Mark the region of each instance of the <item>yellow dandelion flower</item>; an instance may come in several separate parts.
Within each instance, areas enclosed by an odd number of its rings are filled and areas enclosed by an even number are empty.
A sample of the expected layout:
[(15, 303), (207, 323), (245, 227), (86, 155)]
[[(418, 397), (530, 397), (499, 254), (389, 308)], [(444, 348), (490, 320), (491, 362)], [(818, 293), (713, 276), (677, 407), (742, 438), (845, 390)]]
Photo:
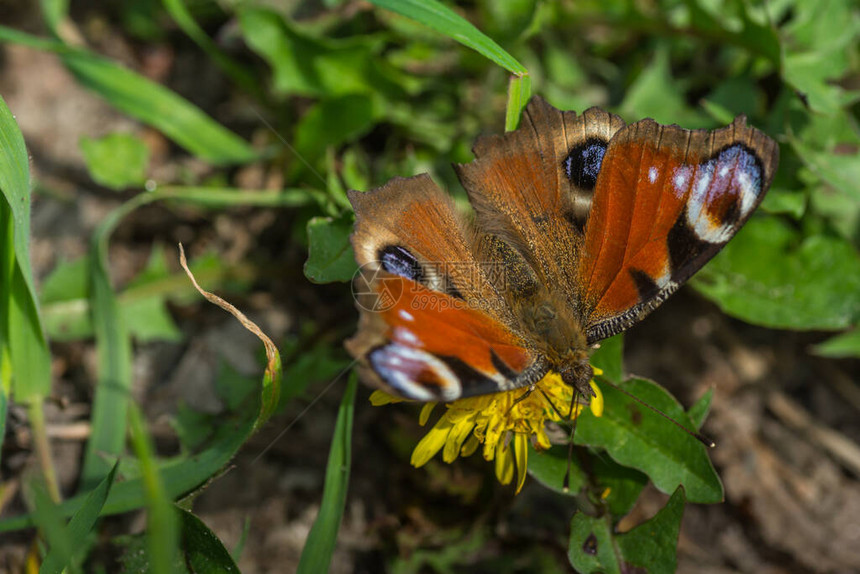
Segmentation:
[[(546, 421), (561, 422), (573, 399), (573, 389), (555, 373), (550, 373), (537, 383), (533, 392), (526, 394), (524, 389), (461, 399), (445, 405), (445, 413), (416, 446), (411, 457), (411, 464), (416, 467), (424, 465), (440, 451), (445, 462), (451, 463), (460, 456), (470, 456), (481, 446), (485, 460), (494, 461), (496, 475), (501, 484), (510, 484), (516, 475), (516, 493), (520, 491), (525, 481), (529, 441), (538, 451), (550, 448), (550, 442), (545, 430)], [(595, 416), (601, 416), (603, 409), (603, 395), (592, 379), (590, 384), (596, 396), (592, 397), (589, 406)], [(380, 391), (375, 391), (371, 397), (372, 404), (376, 405), (400, 401)], [(428, 403), (421, 411), (420, 424), (425, 425), (436, 403)], [(580, 413), (584, 405), (578, 405), (573, 417)], [(595, 374), (600, 375), (601, 371), (595, 368)]]

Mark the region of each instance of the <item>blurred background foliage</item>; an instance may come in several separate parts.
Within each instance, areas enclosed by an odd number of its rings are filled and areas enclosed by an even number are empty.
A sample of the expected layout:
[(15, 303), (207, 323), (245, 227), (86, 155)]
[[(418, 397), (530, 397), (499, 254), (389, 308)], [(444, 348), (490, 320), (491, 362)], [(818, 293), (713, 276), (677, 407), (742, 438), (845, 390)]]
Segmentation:
[[(62, 143), (77, 147), (88, 174), (65, 189), (41, 169), (31, 182), (36, 196), (74, 203), (78, 194), (94, 194), (108, 206), (99, 222), (85, 231), (86, 254), (36, 271), (41, 320), (4, 318), (0, 426), (12, 425), (6, 398), (25, 406), (37, 439), (42, 400), (53, 395), (47, 373), (15, 370), (15, 320), (57, 343), (87, 342), (97, 352), (90, 433), (74, 487), (56, 489), (48, 455), (37, 472), (48, 484), (27, 497), (28, 517), (7, 518), (0, 529), (38, 523), (49, 549), (89, 571), (114, 555), (96, 551), (95, 516), (148, 506), (148, 534), (123, 540), (125, 571), (167, 571), (175, 566), (179, 531), (187, 569), (204, 571), (192, 556), (217, 555), (220, 567), (230, 572), (243, 544), (227, 552), (188, 511), (193, 494), (174, 513), (171, 502), (214, 477), (270, 413), (311, 403), (322, 388), (306, 389), (312, 383), (332, 380), (349, 364), (340, 344), (356, 325), (347, 283), (356, 269), (348, 239), (353, 224), (346, 189), (370, 190), (393, 177), (427, 172), (464, 205), (464, 195), (450, 164), (469, 161), (475, 135), (503, 131), (511, 73), (526, 70), (531, 89), (562, 109), (607, 108), (630, 122), (645, 117), (690, 128), (715, 128), (742, 114), (781, 144), (780, 169), (759, 214), (691, 284), (731, 316), (765, 328), (826, 331), (812, 352), (832, 358), (860, 358), (860, 175), (858, 114), (860, 97), (860, 12), (852, 0), (750, 2), (743, 0), (474, 1), (446, 4), (478, 30), (444, 18), (447, 12), (433, 2), (132, 0), (120, 3), (43, 0), (36, 11), (16, 5), (0, 29), (3, 44), (51, 53), (85, 87), (131, 121), (124, 128)], [(276, 341), (285, 368), (280, 398), (270, 392), (279, 383), (273, 370), (261, 384), (225, 364), (213, 374), (222, 411), (208, 413), (182, 401), (170, 416), (179, 444), (169, 458), (159, 458), (131, 396), (134, 357), (163, 342), (183, 346), (206, 330), (189, 319), (200, 299), (174, 261), (172, 245), (182, 238), (190, 248), (192, 270), (204, 286), (245, 303), (263, 317), (267, 306), (254, 308), (254, 294), (267, 292), (291, 319)], [(310, 540), (306, 572), (329, 560), (346, 498), (353, 393), (346, 392), (330, 454), (324, 507)], [(395, 548), (378, 548), (379, 560), (395, 572), (448, 571), (486, 545), (487, 529), (462, 537), (465, 521), (433, 539), (445, 550), (399, 554)], [(249, 221), (264, 210), (278, 215), (248, 228), (242, 257), (226, 256), (205, 221), (222, 215)], [(12, 200), (27, 182), (4, 175), (2, 227), (20, 235), (22, 219)], [(29, 274), (24, 236), (11, 241), (5, 260)], [(558, 561), (536, 554), (508, 571), (559, 569)], [(133, 243), (144, 256), (122, 265), (114, 243)], [(159, 226), (133, 223), (147, 204), (159, 204)], [(60, 518), (82, 508), (93, 515), (67, 525)], [(680, 519), (677, 494), (666, 504), (676, 525)], [(18, 137), (10, 116), (3, 127), (7, 143)], [(147, 547), (150, 560), (134, 565), (135, 550)], [(667, 557), (651, 571), (672, 571)], [(645, 544), (632, 534), (619, 546)], [(5, 467), (4, 484), (21, 473)], [(311, 287), (308, 283), (341, 282), (335, 287)], [(610, 369), (620, 370), (620, 346)], [(12, 298), (15, 274), (5, 276)], [(633, 505), (621, 501), (617, 519)], [(458, 42), (488, 49), (480, 54)], [(576, 522), (572, 532), (591, 532)], [(112, 487), (115, 471), (125, 479)], [(32, 349), (46, 349), (35, 336)], [(27, 164), (20, 154), (8, 161)]]

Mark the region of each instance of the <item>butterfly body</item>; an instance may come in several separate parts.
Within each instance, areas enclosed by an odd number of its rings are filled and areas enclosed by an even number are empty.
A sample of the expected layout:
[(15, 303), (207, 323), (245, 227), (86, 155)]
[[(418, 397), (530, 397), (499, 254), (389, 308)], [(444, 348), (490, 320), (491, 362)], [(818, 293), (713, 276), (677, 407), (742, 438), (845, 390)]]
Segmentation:
[(476, 215), (469, 221), (456, 211), (450, 198), (425, 175), (396, 179), (371, 192), (348, 194), (357, 214), (352, 242), (361, 271), (354, 285), (361, 314), (358, 334), (346, 343), (367, 382), (408, 399), (452, 401), (459, 398), (532, 386), (551, 370), (585, 397), (590, 396), (588, 356), (594, 344), (631, 326), (658, 306), (733, 237), (762, 199), (776, 168), (778, 149), (774, 142), (738, 118), (732, 125), (715, 131), (688, 130), (644, 120), (626, 126), (620, 118), (593, 107), (581, 115), (560, 111), (536, 96), (527, 107), (520, 128), (504, 135), (478, 138), (474, 162), (455, 166)]

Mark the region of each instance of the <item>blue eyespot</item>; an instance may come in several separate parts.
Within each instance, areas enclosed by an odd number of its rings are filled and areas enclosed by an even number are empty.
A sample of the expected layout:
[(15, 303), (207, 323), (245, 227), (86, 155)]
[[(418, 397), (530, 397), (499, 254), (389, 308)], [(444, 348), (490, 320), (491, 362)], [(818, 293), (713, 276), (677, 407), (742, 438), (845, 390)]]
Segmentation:
[(583, 143), (572, 148), (567, 157), (562, 164), (568, 178), (574, 185), (587, 190), (594, 189), (603, 158), (608, 145), (606, 141), (596, 138), (590, 138)]

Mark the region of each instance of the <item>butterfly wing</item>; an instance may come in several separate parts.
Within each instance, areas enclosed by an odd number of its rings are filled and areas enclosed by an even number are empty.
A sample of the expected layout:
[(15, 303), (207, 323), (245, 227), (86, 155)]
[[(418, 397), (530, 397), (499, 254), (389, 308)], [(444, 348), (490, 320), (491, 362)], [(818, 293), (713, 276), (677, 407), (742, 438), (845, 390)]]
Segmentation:
[(730, 126), (712, 131), (683, 129), (676, 126), (662, 126), (651, 120), (643, 120), (630, 125), (615, 134), (605, 152), (597, 179), (577, 275), (582, 303), (588, 311), (586, 325), (588, 342), (594, 342), (622, 331), (654, 309), (719, 251), (743, 225), (761, 201), (772, 180), (778, 161), (778, 148), (775, 142), (757, 130), (746, 125), (744, 117), (739, 117)]
[[(508, 390), (528, 385), (538, 380), (547, 371), (540, 359), (532, 354), (518, 337), (504, 325), (482, 311), (469, 307), (463, 300), (429, 289), (410, 279), (382, 271), (374, 278), (362, 277), (359, 281), (368, 281), (373, 296), (358, 300), (362, 311), (358, 335), (346, 343), (347, 348), (360, 362), (364, 379), (390, 392), (408, 399), (449, 402), (459, 398)], [(369, 302), (376, 303), (376, 309), (367, 308)]]
[[(574, 112), (561, 112), (537, 96), (532, 98), (524, 112), (520, 128), (507, 134), (480, 137), (473, 148), (475, 161), (455, 167), (477, 215), (477, 228), (496, 239), (490, 244), (502, 243), (523, 256), (541, 284), (562, 291), (571, 306), (576, 302), (576, 261), (601, 160), (611, 138), (625, 124), (620, 118), (597, 108), (591, 108), (579, 116)], [(484, 251), (484, 258), (491, 259)]]
[(528, 385), (545, 372), (539, 359), (530, 351), (515, 330), (515, 321), (487, 276), (488, 268), (476, 261), (472, 247), (472, 232), (456, 211), (449, 197), (438, 188), (426, 174), (410, 178), (398, 178), (369, 193), (350, 192), (349, 197), (356, 212), (356, 224), (352, 242), (361, 271), (354, 286), (361, 315), (358, 334), (346, 343), (347, 349), (360, 362), (362, 375), (370, 383), (408, 399), (446, 401)]

